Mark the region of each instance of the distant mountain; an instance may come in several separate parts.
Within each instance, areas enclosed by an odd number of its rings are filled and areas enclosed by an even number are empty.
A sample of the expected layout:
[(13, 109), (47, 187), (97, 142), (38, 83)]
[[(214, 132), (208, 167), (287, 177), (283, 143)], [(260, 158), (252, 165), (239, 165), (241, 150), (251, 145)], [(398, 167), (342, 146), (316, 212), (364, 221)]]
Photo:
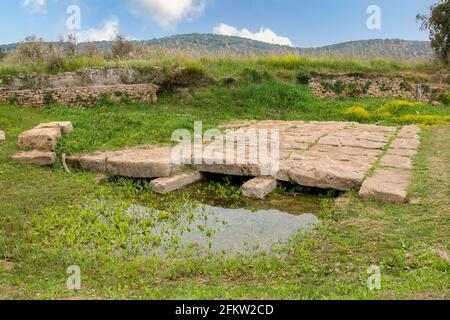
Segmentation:
[[(260, 55), (297, 54), (315, 56), (341, 56), (359, 58), (380, 58), (410, 60), (427, 60), (431, 58), (433, 53), (430, 47), (430, 43), (426, 41), (410, 41), (395, 39), (381, 40), (383, 39), (353, 41), (314, 48), (296, 48), (271, 44), (239, 37), (210, 34), (186, 34), (144, 41), (134, 41), (137, 43), (145, 43), (151, 46), (160, 46), (166, 48), (192, 49), (199, 52), (212, 53), (225, 52), (240, 55)], [(97, 47), (102, 50), (107, 50), (111, 47), (111, 42), (96, 42)], [(13, 51), (18, 44), (11, 44), (7, 45), (0, 45), (1, 50), (7, 52)]]

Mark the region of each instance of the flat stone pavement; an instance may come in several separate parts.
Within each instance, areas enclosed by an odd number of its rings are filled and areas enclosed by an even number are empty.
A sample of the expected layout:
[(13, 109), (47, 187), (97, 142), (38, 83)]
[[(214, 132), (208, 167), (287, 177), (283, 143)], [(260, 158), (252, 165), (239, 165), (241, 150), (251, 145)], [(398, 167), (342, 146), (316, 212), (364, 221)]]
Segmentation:
[[(269, 142), (274, 129), (279, 130), (279, 145), (269, 145), (268, 150), (269, 157), (262, 159), (249, 150), (257, 142), (247, 139), (244, 159), (237, 159), (236, 145), (229, 146), (211, 143), (202, 147), (208, 151), (201, 162), (193, 165), (195, 169), (201, 172), (254, 177), (271, 176), (280, 181), (290, 181), (303, 186), (341, 190), (360, 190), (360, 197), (397, 203), (407, 202), (407, 191), (411, 182), (413, 161), (420, 144), (420, 128), (415, 126), (395, 127), (368, 125), (349, 122), (253, 121), (228, 123), (222, 126), (223, 132), (227, 129), (262, 132), (267, 129), (269, 133)], [(168, 147), (145, 146), (111, 152), (104, 152), (88, 155), (69, 157), (68, 161), (76, 168), (83, 170), (108, 173), (120, 176), (142, 178), (156, 178), (174, 176), (182, 168), (172, 162), (172, 149)], [(233, 161), (224, 158), (223, 152), (235, 151)], [(279, 164), (274, 171), (273, 164), (275, 156)], [(271, 153), (272, 148), (280, 151), (278, 155)]]

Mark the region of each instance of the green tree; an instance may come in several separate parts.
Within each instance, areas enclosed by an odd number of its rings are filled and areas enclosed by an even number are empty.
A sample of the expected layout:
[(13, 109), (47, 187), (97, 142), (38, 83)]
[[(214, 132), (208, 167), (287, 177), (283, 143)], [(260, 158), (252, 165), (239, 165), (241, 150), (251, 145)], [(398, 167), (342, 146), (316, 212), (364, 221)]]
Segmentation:
[(430, 11), (429, 15), (418, 14), (417, 18), (421, 23), (421, 30), (429, 30), (430, 34), (431, 45), (439, 59), (445, 64), (450, 64), (450, 0), (439, 0), (437, 3), (430, 7)]

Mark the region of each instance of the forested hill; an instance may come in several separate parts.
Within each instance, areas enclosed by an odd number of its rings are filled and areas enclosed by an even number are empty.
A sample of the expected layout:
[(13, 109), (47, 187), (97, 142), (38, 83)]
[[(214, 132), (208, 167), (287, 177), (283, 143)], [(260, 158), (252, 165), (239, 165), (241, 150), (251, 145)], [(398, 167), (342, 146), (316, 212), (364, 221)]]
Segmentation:
[[(396, 39), (382, 40), (381, 39), (353, 41), (314, 48), (297, 48), (275, 45), (258, 41), (237, 37), (217, 35), (213, 34), (185, 34), (143, 41), (135, 41), (138, 43), (145, 43), (151, 45), (157, 45), (162, 47), (183, 49), (188, 48), (199, 52), (212, 53), (223, 52), (244, 55), (289, 54), (287, 53), (317, 56), (340, 56), (360, 58), (380, 58), (410, 60), (425, 59), (432, 58), (432, 52), (429, 42), (425, 41), (409, 41)], [(107, 50), (111, 47), (111, 42), (96, 42), (97, 45), (100, 49)], [(13, 51), (17, 44), (12, 44), (8, 45), (0, 45), (3, 51), (8, 52)]]

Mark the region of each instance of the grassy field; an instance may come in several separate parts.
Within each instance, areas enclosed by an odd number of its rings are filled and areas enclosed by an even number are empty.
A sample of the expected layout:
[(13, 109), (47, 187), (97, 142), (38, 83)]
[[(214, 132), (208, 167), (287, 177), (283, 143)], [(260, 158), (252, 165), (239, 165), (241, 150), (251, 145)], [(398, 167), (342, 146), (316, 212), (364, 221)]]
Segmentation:
[(242, 57), (226, 55), (211, 55), (195, 56), (189, 52), (181, 51), (154, 52), (154, 56), (132, 59), (108, 59), (102, 56), (86, 56), (82, 55), (71, 58), (60, 58), (55, 62), (50, 59), (34, 62), (26, 61), (0, 62), (0, 76), (35, 73), (55, 73), (75, 71), (85, 68), (102, 67), (128, 67), (144, 69), (150, 69), (156, 66), (176, 66), (183, 65), (188, 67), (207, 71), (212, 76), (218, 78), (225, 77), (249, 69), (254, 69), (260, 71), (277, 72), (281, 70), (292, 71), (300, 71), (358, 73), (381, 73), (385, 74), (414, 73), (436, 74), (438, 72), (449, 72), (449, 68), (436, 63), (420, 62), (405, 62), (381, 59), (371, 59), (363, 60), (329, 57), (311, 57), (294, 55)]
[[(106, 103), (95, 108), (78, 110), (55, 106), (37, 110), (0, 104), (0, 129), (7, 131), (7, 141), (0, 144), (0, 264), (0, 298), (30, 298), (45, 299), (58, 298), (195, 299), (199, 298), (338, 299), (409, 299), (450, 298), (450, 264), (437, 255), (436, 250), (449, 252), (450, 214), (450, 106), (399, 103), (386, 99), (357, 99), (319, 100), (312, 95), (307, 87), (270, 78), (236, 84), (193, 88), (189, 97), (166, 93), (153, 105), (123, 105)], [(164, 196), (156, 196), (149, 191), (148, 182), (114, 178), (99, 186), (90, 173), (65, 173), (59, 164), (51, 169), (39, 169), (10, 162), (9, 157), (17, 151), (16, 140), (19, 133), (45, 121), (69, 120), (74, 123), (75, 131), (61, 140), (57, 150), (68, 154), (140, 144), (169, 142), (172, 131), (179, 128), (192, 129), (194, 121), (203, 120), (204, 130), (233, 119), (326, 120), (355, 120), (355, 116), (362, 122), (395, 125), (418, 122), (424, 124), (431, 122), (440, 125), (424, 128), (421, 147), (414, 166), (414, 183), (410, 191), (411, 204), (397, 205), (361, 200), (352, 191), (335, 198), (322, 196), (318, 214), (322, 221), (319, 227), (310, 234), (295, 237), (283, 250), (283, 258), (267, 255), (226, 257), (218, 256), (198, 257), (189, 254), (147, 257), (139, 252), (137, 248), (160, 241), (145, 234), (138, 236), (130, 247), (123, 244), (133, 235), (132, 227), (147, 228), (143, 223), (119, 214), (130, 204), (137, 203), (162, 210), (164, 214), (155, 218), (169, 222), (175, 226), (187, 203), (213, 197), (228, 199), (229, 207), (254, 206), (239, 198), (239, 188), (229, 183), (206, 182), (191, 189)], [(83, 286), (81, 291), (69, 292), (65, 286), (67, 278), (66, 268), (73, 264), (81, 266)], [(382, 291), (367, 290), (367, 268), (372, 265), (380, 265), (382, 274)], [(97, 212), (105, 209), (97, 201), (101, 199), (115, 202), (118, 209), (109, 214), (110, 223), (106, 225), (99, 221)], [(227, 75), (233, 63), (228, 62), (216, 67), (217, 74)], [(360, 115), (347, 111), (356, 105), (363, 105), (368, 114)], [(275, 201), (283, 196), (280, 189), (269, 199)], [(391, 110), (388, 116), (381, 117), (379, 111)], [(86, 204), (95, 209), (80, 209)], [(121, 254), (112, 254), (119, 246)], [(277, 61), (267, 60), (268, 65)]]

